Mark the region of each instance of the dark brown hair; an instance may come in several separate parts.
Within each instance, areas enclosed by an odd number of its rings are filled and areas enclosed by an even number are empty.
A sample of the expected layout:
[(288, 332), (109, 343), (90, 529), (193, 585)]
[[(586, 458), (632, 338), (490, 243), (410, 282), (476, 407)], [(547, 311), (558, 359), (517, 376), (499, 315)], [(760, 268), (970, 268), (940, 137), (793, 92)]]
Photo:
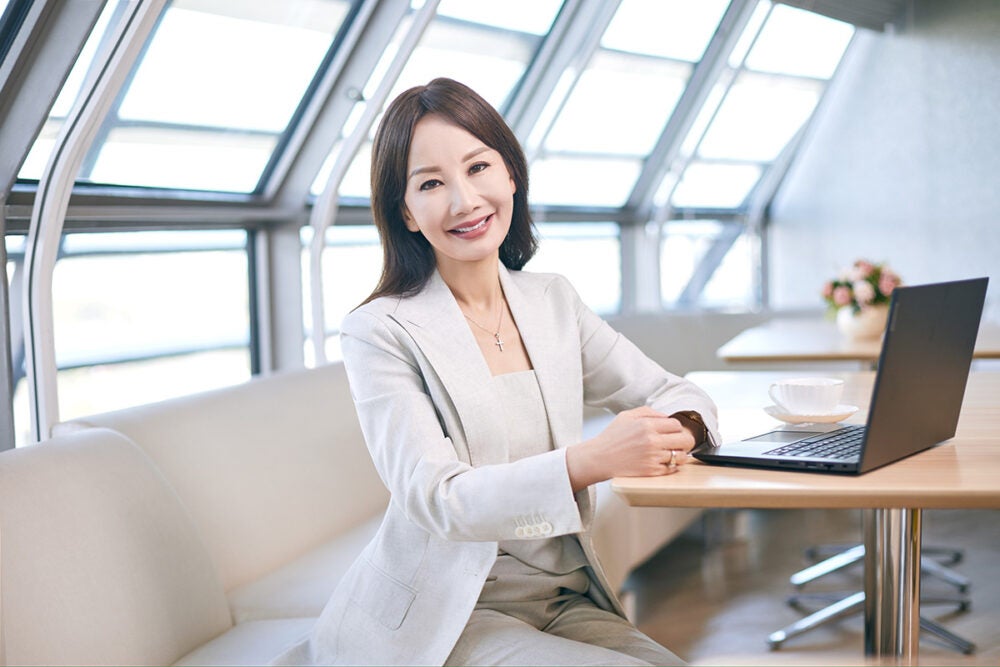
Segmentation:
[(371, 183), (371, 208), (383, 249), (383, 268), (377, 287), (364, 303), (382, 296), (410, 295), (420, 291), (433, 273), (436, 263), (432, 247), (420, 232), (410, 232), (403, 219), (407, 166), (414, 126), (426, 115), (436, 114), (464, 129), (500, 154), (515, 185), (511, 226), (499, 250), (499, 258), (508, 269), (520, 270), (535, 253), (537, 242), (527, 202), (528, 176), (526, 160), (521, 146), (501, 115), (484, 99), (467, 86), (447, 78), (436, 78), (426, 85), (411, 88), (402, 93), (388, 106), (376, 133), (372, 150)]

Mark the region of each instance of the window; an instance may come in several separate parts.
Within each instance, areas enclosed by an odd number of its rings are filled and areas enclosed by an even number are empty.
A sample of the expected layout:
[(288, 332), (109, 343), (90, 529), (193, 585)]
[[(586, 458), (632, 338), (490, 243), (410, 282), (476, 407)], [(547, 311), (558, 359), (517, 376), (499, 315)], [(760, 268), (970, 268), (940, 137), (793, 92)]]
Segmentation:
[(618, 225), (614, 223), (574, 223), (540, 223), (536, 225), (539, 238), (539, 250), (524, 268), (529, 271), (557, 273), (567, 277), (589, 308), (604, 316), (619, 312), (621, 303), (621, 251)]
[(695, 63), (700, 60), (728, 3), (727, 0), (623, 0), (605, 31), (599, 46), (564, 99), (554, 96), (549, 106), (560, 108), (550, 127), (536, 128), (533, 137), (544, 135), (532, 165), (533, 199), (538, 204), (619, 207), (627, 202), (644, 165), (689, 81)]
[(739, 222), (673, 220), (661, 226), (660, 265), (662, 303), (665, 308), (749, 309), (755, 304), (755, 247), (750, 236)]
[[(351, 3), (345, 0), (299, 0), (277, 3), (220, 3), (209, 0), (174, 0), (164, 13), (143, 54), (81, 170), (78, 180), (105, 184), (245, 193), (255, 192), (273, 155), (350, 12)], [(35, 159), (22, 172), (22, 177), (38, 177), (56, 134), (52, 131), (66, 113), (77, 91), (68, 85), (63, 106), (57, 104)]]
[[(327, 229), (325, 249), (323, 255), (323, 278), (324, 312), (327, 325), (326, 340), (326, 355), (329, 362), (342, 359), (339, 342), (339, 326), (344, 317), (364, 300), (375, 288), (382, 269), (382, 252), (376, 228), (372, 225), (336, 225)], [(304, 321), (304, 329), (309, 328), (311, 301), (311, 281), (308, 271), (309, 263), (309, 249), (312, 238), (312, 228), (306, 227), (301, 231), (302, 249)], [(315, 366), (313, 345), (308, 339), (305, 349), (306, 366)]]
[[(249, 281), (245, 231), (147, 232), (66, 234), (53, 277), (53, 307), (60, 414), (62, 421), (246, 381), (250, 377), (249, 322)], [(29, 424), (25, 382), (20, 382), (15, 392), (16, 423)], [(23, 443), (29, 434), (18, 434)]]

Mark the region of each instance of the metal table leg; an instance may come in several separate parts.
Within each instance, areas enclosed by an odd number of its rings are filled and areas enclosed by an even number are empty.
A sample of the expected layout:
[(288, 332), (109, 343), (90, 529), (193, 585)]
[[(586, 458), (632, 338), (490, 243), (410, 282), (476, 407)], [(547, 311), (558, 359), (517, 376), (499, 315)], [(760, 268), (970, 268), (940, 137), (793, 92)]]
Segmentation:
[(917, 658), (920, 622), (921, 509), (884, 508), (863, 511), (863, 521), (865, 548), (865, 571), (864, 576), (865, 598), (864, 610), (865, 622), (865, 654), (871, 656), (896, 658), (900, 664), (915, 664)]

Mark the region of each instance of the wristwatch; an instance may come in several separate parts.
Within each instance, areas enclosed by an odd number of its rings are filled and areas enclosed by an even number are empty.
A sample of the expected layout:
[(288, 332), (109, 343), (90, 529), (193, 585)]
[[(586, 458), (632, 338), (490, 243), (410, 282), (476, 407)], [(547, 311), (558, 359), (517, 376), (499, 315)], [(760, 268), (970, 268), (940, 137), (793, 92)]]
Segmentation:
[(706, 425), (700, 414), (695, 411), (682, 411), (673, 414), (672, 417), (682, 417), (700, 427), (700, 433), (692, 431), (695, 437), (696, 445), (700, 444), (708, 438), (708, 430)]

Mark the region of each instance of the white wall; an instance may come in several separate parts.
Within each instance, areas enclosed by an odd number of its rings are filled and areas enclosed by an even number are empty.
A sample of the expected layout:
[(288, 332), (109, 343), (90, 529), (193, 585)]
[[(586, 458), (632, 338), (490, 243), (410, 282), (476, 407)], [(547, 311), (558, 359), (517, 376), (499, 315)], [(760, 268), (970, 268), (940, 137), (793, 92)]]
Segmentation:
[(1000, 0), (913, 0), (905, 19), (893, 34), (862, 31), (829, 92), (806, 144), (775, 200), (769, 232), (772, 306), (779, 308), (822, 306), (818, 292), (823, 282), (859, 256), (890, 263), (908, 283), (917, 283), (985, 275), (991, 278), (986, 317), (1000, 320)]

